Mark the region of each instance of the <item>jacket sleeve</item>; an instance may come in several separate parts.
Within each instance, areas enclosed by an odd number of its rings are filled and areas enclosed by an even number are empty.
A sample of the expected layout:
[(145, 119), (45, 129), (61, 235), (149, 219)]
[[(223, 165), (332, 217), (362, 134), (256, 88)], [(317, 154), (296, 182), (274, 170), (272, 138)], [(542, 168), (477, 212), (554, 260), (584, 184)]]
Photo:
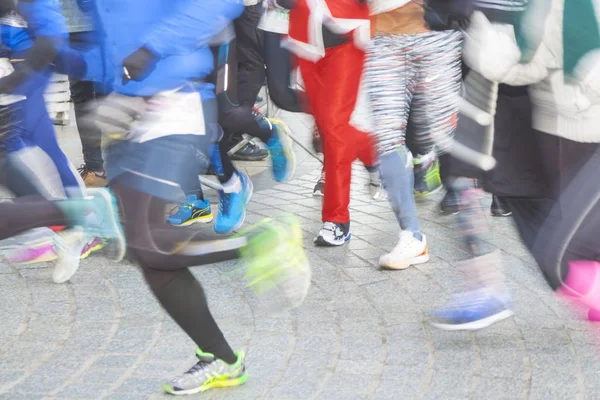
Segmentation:
[(518, 64), (510, 69), (501, 80), (501, 83), (513, 86), (523, 86), (537, 83), (548, 77), (549, 73), (548, 65), (549, 66), (552, 55), (548, 48), (544, 43), (538, 49), (530, 63), (524, 64)]
[(195, 50), (199, 47), (207, 44), (209, 40), (223, 29), (243, 12), (244, 7), (242, 0), (187, 0), (180, 2), (173, 12), (167, 16), (158, 24), (152, 27), (144, 37), (145, 46), (155, 54), (162, 58), (170, 55), (185, 54)]
[(596, 104), (600, 103), (600, 49), (586, 54), (579, 62), (575, 69), (575, 77), (580, 84), (584, 93)]
[(68, 35), (68, 31), (66, 21), (62, 14), (60, 5), (58, 0), (20, 0), (18, 3), (18, 11), (27, 22), (30, 33), (35, 37), (51, 37), (59, 39), (65, 39)]
[(28, 30), (33, 38), (33, 46), (25, 53), (25, 60), (19, 70), (1, 79), (0, 80), (0, 92), (4, 93), (12, 91), (19, 86), (33, 74), (35, 74), (47, 67), (55, 58), (59, 48), (65, 40), (67, 36), (67, 32), (66, 23), (60, 11), (60, 6), (57, 0), (21, 0), (18, 4), (18, 11), (28, 24)]

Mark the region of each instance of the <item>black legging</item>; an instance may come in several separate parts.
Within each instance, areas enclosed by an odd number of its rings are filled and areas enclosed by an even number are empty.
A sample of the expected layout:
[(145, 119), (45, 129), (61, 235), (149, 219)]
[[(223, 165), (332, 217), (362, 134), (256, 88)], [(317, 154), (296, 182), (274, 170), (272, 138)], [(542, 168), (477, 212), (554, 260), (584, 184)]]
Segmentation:
[(0, 240), (6, 239), (25, 232), (31, 229), (52, 226), (65, 226), (69, 224), (67, 218), (55, 203), (46, 199), (39, 195), (16, 198), (13, 202), (4, 202), (0, 203)]
[[(202, 286), (190, 272), (189, 267), (212, 264), (221, 261), (237, 259), (239, 255), (238, 250), (245, 239), (235, 238), (228, 239), (218, 236), (211, 230), (199, 231), (183, 227), (173, 227), (164, 220), (166, 201), (132, 189), (119, 183), (119, 179), (110, 185), (119, 200), (122, 209), (129, 254), (138, 262), (148, 285), (165, 310), (202, 350), (213, 354), (218, 358), (230, 363), (236, 362), (236, 356), (224, 337), (210, 312)], [(191, 249), (193, 254), (183, 254), (185, 249)], [(228, 250), (221, 250), (228, 244), (232, 247)], [(192, 249), (193, 245), (201, 246)]]
[(270, 98), (277, 107), (290, 112), (307, 112), (308, 108), (305, 92), (291, 88), (292, 58), (290, 52), (281, 45), (282, 34), (264, 31), (264, 57), (266, 66), (267, 82)]

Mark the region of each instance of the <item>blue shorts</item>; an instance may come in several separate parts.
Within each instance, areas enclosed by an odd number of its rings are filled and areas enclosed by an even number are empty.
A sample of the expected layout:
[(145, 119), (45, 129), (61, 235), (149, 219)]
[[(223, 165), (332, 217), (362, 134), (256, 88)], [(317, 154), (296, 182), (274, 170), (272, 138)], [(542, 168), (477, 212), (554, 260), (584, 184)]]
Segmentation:
[(198, 176), (206, 171), (210, 145), (219, 140), (221, 130), (217, 120), (217, 106), (215, 98), (202, 103), (205, 116), (206, 135), (174, 135), (162, 137), (141, 143), (126, 141), (115, 141), (107, 146), (105, 154), (107, 175), (110, 183), (117, 180), (122, 184), (141, 192), (172, 202), (182, 202), (185, 198), (183, 187), (192, 187), (197, 186)]

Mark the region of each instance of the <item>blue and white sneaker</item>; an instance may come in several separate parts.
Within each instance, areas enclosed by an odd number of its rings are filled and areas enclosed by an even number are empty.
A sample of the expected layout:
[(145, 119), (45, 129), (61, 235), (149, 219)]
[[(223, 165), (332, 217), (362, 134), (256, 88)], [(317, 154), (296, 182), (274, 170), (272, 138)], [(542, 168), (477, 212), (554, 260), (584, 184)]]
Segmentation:
[(126, 242), (119, 216), (119, 210), (116, 199), (108, 189), (102, 188), (87, 188), (87, 194), (91, 197), (88, 201), (94, 214), (89, 218), (84, 217), (84, 222), (82, 225), (89, 237), (98, 237), (106, 242), (105, 250), (108, 252), (108, 257), (117, 262), (122, 260), (125, 254), (126, 248)]
[(432, 325), (440, 329), (451, 331), (462, 330), (476, 330), (481, 329), (508, 318), (515, 314), (512, 310), (510, 296), (507, 294), (503, 295), (499, 295), (488, 288), (483, 288), (463, 293), (457, 295), (446, 305), (441, 309), (433, 313)]
[(175, 226), (189, 226), (195, 223), (210, 223), (213, 219), (213, 215), (210, 206), (210, 202), (207, 200), (199, 200), (196, 195), (188, 195), (185, 202), (179, 205), (177, 211), (170, 215), (167, 220), (171, 224)]
[(271, 156), (273, 176), (277, 182), (286, 182), (293, 176), (295, 169), (295, 155), (292, 148), (292, 144), (286, 132), (289, 128), (281, 121), (275, 120), (268, 120), (271, 124), (274, 135), (266, 144)]
[(314, 244), (318, 246), (340, 246), (344, 244), (350, 240), (351, 236), (350, 232), (345, 230), (343, 226), (339, 224), (331, 222), (325, 222), (322, 227), (318, 235), (314, 240)]
[(242, 189), (238, 192), (230, 193), (226, 193), (220, 190), (219, 197), (219, 211), (214, 224), (214, 229), (216, 233), (222, 234), (226, 234), (240, 228), (244, 222), (246, 214), (246, 207), (253, 193), (253, 185), (249, 177), (242, 173), (238, 172), (241, 182)]

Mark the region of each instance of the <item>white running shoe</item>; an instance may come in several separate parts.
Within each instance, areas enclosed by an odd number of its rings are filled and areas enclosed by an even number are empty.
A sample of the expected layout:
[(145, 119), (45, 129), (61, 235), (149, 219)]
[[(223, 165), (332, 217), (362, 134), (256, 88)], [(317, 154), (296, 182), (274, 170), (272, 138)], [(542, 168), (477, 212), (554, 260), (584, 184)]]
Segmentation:
[(413, 232), (407, 231), (402, 231), (400, 234), (400, 238), (398, 243), (394, 249), (389, 253), (381, 257), (379, 261), (379, 265), (384, 268), (400, 270), (408, 268), (411, 265), (426, 263), (430, 258), (428, 252), (425, 234), (422, 240), (415, 239)]
[(331, 222), (325, 222), (322, 227), (318, 235), (314, 240), (314, 243), (318, 246), (340, 246), (344, 244), (351, 239), (351, 235), (349, 232), (345, 233), (343, 227), (339, 224)]
[(80, 263), (82, 251), (87, 245), (88, 241), (83, 229), (75, 228), (55, 235), (54, 243), (57, 258), (52, 277), (53, 281), (58, 284), (68, 281), (78, 270)]

